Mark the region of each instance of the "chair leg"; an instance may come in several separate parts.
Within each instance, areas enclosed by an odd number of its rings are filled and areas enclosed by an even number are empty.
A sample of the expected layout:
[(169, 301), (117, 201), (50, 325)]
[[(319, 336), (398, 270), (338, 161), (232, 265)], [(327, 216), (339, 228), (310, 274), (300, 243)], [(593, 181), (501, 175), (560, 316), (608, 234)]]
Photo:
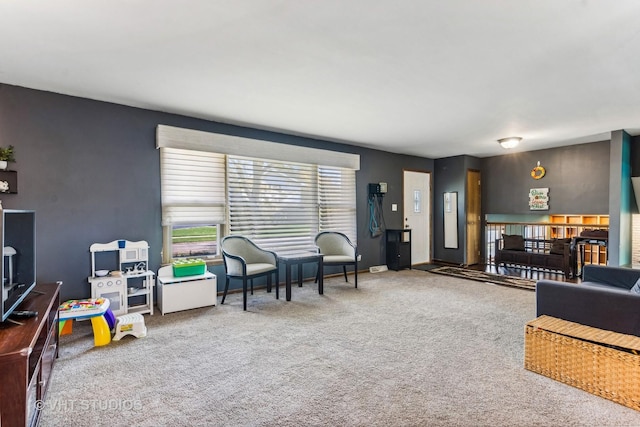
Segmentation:
[(227, 293), (229, 285), (229, 277), (227, 277), (226, 280), (225, 287), (222, 300), (221, 303), (221, 305), (224, 304), (224, 303)]
[(356, 262), (354, 270), (355, 284), (355, 288), (357, 288), (358, 281), (357, 279), (358, 271), (357, 262)]
[(347, 282), (348, 282), (346, 269), (346, 265), (343, 265), (343, 270), (346, 283)]
[[(279, 286), (278, 275), (278, 271), (276, 270), (274, 274), (275, 274), (275, 284), (276, 292), (275, 290), (276, 295), (276, 299), (279, 299)], [(269, 274), (269, 278), (271, 278), (271, 274)]]
[(245, 312), (247, 309), (247, 281), (246, 277), (243, 277), (243, 308)]
[(251, 294), (252, 296), (254, 292), (253, 285), (253, 279), (251, 279)]

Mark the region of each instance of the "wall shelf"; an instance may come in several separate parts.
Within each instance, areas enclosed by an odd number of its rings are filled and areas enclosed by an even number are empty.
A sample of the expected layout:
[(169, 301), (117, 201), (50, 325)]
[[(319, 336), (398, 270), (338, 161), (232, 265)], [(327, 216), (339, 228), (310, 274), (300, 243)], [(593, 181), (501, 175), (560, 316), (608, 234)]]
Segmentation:
[[(17, 171), (7, 170), (0, 170), (0, 193), (11, 194), (17, 194)], [(4, 184), (6, 181), (6, 185)]]

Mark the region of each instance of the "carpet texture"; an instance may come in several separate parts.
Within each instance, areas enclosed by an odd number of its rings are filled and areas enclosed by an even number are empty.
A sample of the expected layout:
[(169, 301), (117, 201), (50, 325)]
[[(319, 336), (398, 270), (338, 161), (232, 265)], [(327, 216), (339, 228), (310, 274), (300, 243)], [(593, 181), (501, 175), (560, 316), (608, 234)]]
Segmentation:
[(440, 274), (482, 282), (486, 282), (501, 285), (526, 289), (535, 290), (536, 281), (529, 279), (491, 273), (455, 267), (439, 267), (428, 271), (433, 273)]
[(523, 368), (524, 327), (535, 315), (535, 294), (519, 289), (482, 283), (416, 270), (359, 275), (358, 288), (338, 277), (325, 280), (325, 295), (318, 295), (316, 285), (307, 281), (302, 288), (294, 287), (290, 303), (258, 289), (249, 299), (248, 312), (242, 310), (242, 294), (231, 294), (226, 305), (145, 317), (149, 336), (138, 339), (131, 337), (94, 349), (89, 322), (75, 322), (73, 335), (63, 336), (40, 426), (398, 426), (574, 426), (640, 425), (640, 413), (628, 408), (529, 371)]

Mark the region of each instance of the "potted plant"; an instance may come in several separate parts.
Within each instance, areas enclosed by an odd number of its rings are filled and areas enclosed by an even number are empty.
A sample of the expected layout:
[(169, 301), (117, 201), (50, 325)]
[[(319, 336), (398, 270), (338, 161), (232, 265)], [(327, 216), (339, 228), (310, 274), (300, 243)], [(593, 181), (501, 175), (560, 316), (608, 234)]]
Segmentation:
[(10, 145), (7, 147), (0, 147), (0, 170), (4, 170), (8, 167), (8, 162), (15, 162), (14, 146)]

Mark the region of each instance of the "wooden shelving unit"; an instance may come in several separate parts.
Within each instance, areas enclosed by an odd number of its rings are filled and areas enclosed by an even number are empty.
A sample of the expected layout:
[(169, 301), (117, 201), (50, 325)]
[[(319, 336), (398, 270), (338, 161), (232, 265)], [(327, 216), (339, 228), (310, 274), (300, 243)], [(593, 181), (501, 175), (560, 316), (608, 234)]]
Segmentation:
[(551, 229), (551, 238), (568, 238), (578, 236), (583, 229), (594, 228), (602, 228), (599, 226), (607, 226), (604, 228), (608, 228), (609, 222), (609, 215), (550, 215), (549, 222), (552, 224)]
[[(550, 231), (550, 238), (572, 238), (578, 236), (586, 229), (608, 229), (609, 223), (609, 215), (578, 215), (568, 214), (566, 215), (550, 215), (549, 220), (551, 224)], [(592, 264), (606, 264), (607, 260), (606, 246), (595, 244), (584, 244), (584, 251), (585, 263)]]

